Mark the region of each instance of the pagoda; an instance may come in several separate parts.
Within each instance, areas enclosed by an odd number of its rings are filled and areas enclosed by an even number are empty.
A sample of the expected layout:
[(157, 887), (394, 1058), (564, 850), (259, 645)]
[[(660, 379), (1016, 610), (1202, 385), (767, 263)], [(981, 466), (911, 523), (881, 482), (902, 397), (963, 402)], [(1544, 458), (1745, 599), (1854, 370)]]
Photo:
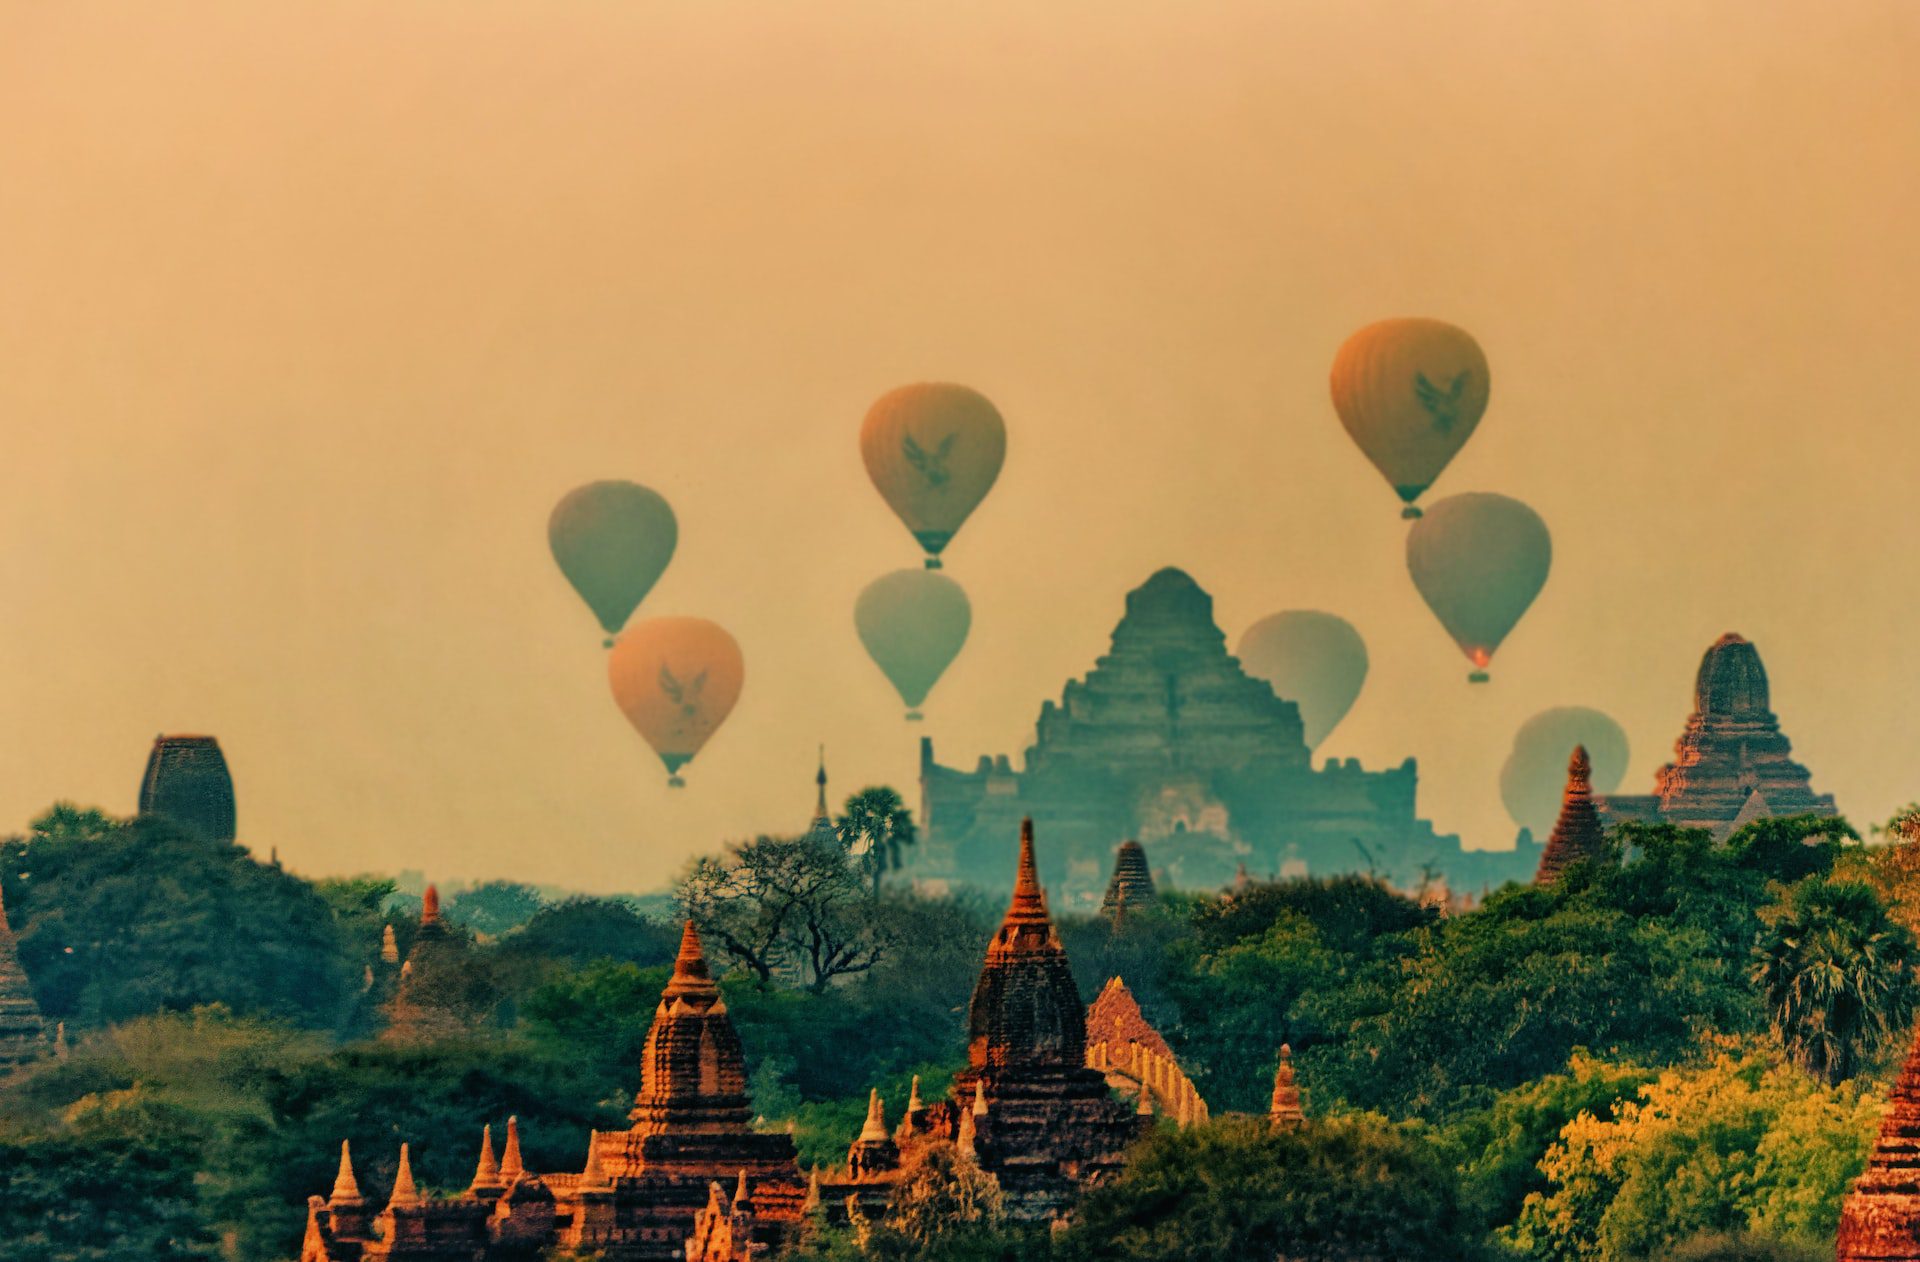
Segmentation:
[(41, 1058), (47, 1050), (46, 1029), (27, 976), (18, 959), (16, 939), (8, 920), (3, 896), (0, 896), (0, 1078)]
[(1561, 810), (1542, 855), (1534, 880), (1536, 886), (1552, 885), (1572, 865), (1595, 857), (1604, 852), (1607, 838), (1591, 793), (1591, 764), (1585, 746), (1576, 746), (1571, 756)]
[(1891, 1098), (1865, 1172), (1859, 1177), (1843, 1203), (1837, 1245), (1837, 1262), (1920, 1262), (1920, 1037), (1919, 1033), (1891, 1090)]
[(1138, 841), (1129, 840), (1121, 843), (1116, 852), (1113, 872), (1101, 904), (1099, 914), (1111, 920), (1123, 915), (1126, 907), (1145, 909), (1154, 903), (1156, 892), (1144, 849)]
[(232, 780), (217, 738), (207, 735), (161, 735), (156, 737), (144, 771), (138, 799), (138, 814), (164, 817), (208, 840), (232, 843), (236, 836), (235, 794)]
[[(490, 1131), (484, 1131), (473, 1181), (458, 1195), (425, 1195), (415, 1186), (404, 1146), (400, 1172), (384, 1209), (375, 1212), (354, 1178), (346, 1148), (332, 1197), (311, 1197), (300, 1262), (514, 1262), (555, 1253), (588, 1254), (614, 1262), (752, 1262), (777, 1250), (798, 1229), (805, 1197), (789, 1135), (753, 1131), (740, 1043), (690, 921), (642, 1051), (641, 1078), (628, 1131), (590, 1133), (580, 1172), (533, 1174), (522, 1165), (517, 1121), (508, 1119), (505, 1146), (496, 1160)], [(723, 1184), (734, 1192), (717, 1202), (713, 1189)]]
[(1833, 797), (1813, 792), (1810, 772), (1792, 757), (1790, 744), (1770, 706), (1770, 684), (1756, 647), (1738, 634), (1727, 633), (1705, 652), (1696, 675), (1694, 708), (1675, 746), (1675, 759), (1656, 773), (1655, 789), (1651, 795), (1610, 795), (1597, 800), (1606, 824), (1635, 821), (1704, 829), (1722, 841), (1743, 824), (1764, 818), (1808, 814), (1832, 816), (1837, 813)]
[(1072, 906), (1098, 906), (1113, 845), (1128, 837), (1151, 845), (1166, 882), (1184, 889), (1219, 889), (1243, 862), (1256, 870), (1328, 873), (1366, 869), (1411, 888), (1425, 868), (1440, 867), (1460, 886), (1505, 880), (1517, 859), (1512, 853), (1469, 852), (1416, 816), (1417, 767), (1410, 758), (1398, 767), (1370, 772), (1353, 759), (1314, 766), (1297, 705), (1243, 670), (1214, 619), (1212, 597), (1182, 570), (1165, 567), (1128, 595), (1108, 652), (1039, 709), (1035, 738), (1018, 769), (1007, 755), (981, 757), (972, 771), (938, 764), (931, 740), (921, 740), (922, 839), (910, 859), (919, 877), (988, 883), (994, 881), (994, 854), (1021, 819), (1032, 818), (1047, 834), (1051, 887)]

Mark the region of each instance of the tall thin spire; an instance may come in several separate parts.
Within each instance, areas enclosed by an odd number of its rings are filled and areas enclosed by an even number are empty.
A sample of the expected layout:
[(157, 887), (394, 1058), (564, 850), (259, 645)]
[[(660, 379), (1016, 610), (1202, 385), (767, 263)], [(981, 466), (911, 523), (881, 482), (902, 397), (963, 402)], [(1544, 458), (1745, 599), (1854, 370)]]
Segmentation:
[(500, 1171), (492, 1143), (490, 1125), (483, 1125), (483, 1139), (471, 1187), (475, 1189), (491, 1188), (499, 1185)]
[(389, 1201), (389, 1206), (411, 1206), (420, 1204), (422, 1199), (416, 1186), (410, 1163), (409, 1145), (403, 1141), (400, 1147), (399, 1163), (394, 1186)]
[(1270, 1124), (1277, 1129), (1294, 1129), (1306, 1124), (1301, 1091), (1296, 1084), (1290, 1045), (1283, 1044), (1280, 1049), (1269, 1113)]
[(876, 1088), (870, 1090), (869, 1104), (864, 1126), (858, 1137), (859, 1141), (885, 1141), (890, 1137), (885, 1122), (883, 1103)]
[(746, 1170), (743, 1166), (738, 1173), (736, 1188), (733, 1197), (734, 1209), (743, 1211), (750, 1203), (750, 1189)]
[(509, 1117), (507, 1125), (507, 1135), (498, 1171), (502, 1179), (510, 1181), (524, 1174), (516, 1115)]
[(1023, 820), (1021, 827), (1019, 857), (1012, 901), (1003, 924), (1027, 923), (1051, 923), (1043, 891), (1039, 881), (1034, 849), (1033, 820), (1029, 817)]
[(352, 1202), (360, 1202), (363, 1198), (351, 1162), (349, 1141), (343, 1140), (341, 1144), (340, 1158), (335, 1182), (329, 1197), (329, 1204), (337, 1205)]
[(435, 884), (429, 884), (423, 893), (422, 910), (419, 923), (423, 930), (431, 926), (438, 926), (441, 921), (440, 899)]
[(1569, 867), (1602, 854), (1605, 844), (1605, 832), (1592, 799), (1590, 759), (1583, 744), (1572, 751), (1560, 813), (1540, 860), (1535, 877), (1535, 885), (1552, 885)]
[(389, 923), (384, 926), (382, 936), (380, 955), (383, 963), (396, 966), (400, 961), (397, 943), (393, 926)]

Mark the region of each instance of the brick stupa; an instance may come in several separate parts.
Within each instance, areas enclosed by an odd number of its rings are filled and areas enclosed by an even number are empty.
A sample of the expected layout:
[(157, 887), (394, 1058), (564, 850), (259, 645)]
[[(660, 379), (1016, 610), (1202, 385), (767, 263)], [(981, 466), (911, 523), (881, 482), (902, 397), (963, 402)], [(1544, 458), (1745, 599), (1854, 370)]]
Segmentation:
[(1535, 885), (1551, 885), (1571, 866), (1599, 855), (1605, 848), (1605, 831), (1594, 803), (1591, 790), (1591, 764), (1585, 746), (1576, 746), (1569, 762), (1568, 777), (1558, 818), (1544, 850), (1534, 880)]
[(375, 1213), (354, 1179), (345, 1148), (333, 1196), (311, 1198), (300, 1262), (514, 1262), (548, 1256), (591, 1256), (615, 1262), (754, 1262), (772, 1255), (799, 1230), (806, 1193), (788, 1134), (754, 1132), (741, 1045), (689, 922), (642, 1052), (641, 1082), (627, 1131), (590, 1133), (580, 1173), (533, 1174), (523, 1167), (517, 1123), (509, 1118), (504, 1148), (496, 1161), (489, 1132), (484, 1134), (472, 1184), (456, 1195), (425, 1195), (414, 1184), (404, 1148), (402, 1171), (384, 1209)]
[(1810, 771), (1792, 758), (1791, 746), (1770, 706), (1770, 684), (1756, 647), (1739, 635), (1728, 632), (1706, 650), (1696, 676), (1694, 709), (1675, 747), (1675, 759), (1658, 771), (1653, 795), (1610, 795), (1598, 801), (1607, 824), (1637, 821), (1704, 829), (1723, 840), (1741, 824), (1757, 819), (1805, 814), (1836, 815), (1834, 798), (1812, 791)]
[(1892, 1088), (1890, 1102), (1866, 1168), (1843, 1203), (1837, 1246), (1837, 1262), (1920, 1262), (1920, 1037), (1916, 1040)]
[(39, 1059), (47, 1050), (45, 1026), (25, 972), (18, 959), (15, 937), (8, 920), (3, 897), (0, 897), (0, 1079), (22, 1066)]
[(1126, 908), (1143, 909), (1153, 904), (1156, 892), (1144, 848), (1137, 840), (1128, 840), (1121, 843), (1116, 852), (1113, 871), (1098, 913), (1111, 920), (1123, 915)]

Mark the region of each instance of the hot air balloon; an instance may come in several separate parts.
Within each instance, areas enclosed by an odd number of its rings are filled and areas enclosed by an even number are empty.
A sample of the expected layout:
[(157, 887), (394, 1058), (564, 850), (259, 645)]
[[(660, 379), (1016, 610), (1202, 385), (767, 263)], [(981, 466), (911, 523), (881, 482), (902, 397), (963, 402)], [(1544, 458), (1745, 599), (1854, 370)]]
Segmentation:
[(902, 386), (883, 395), (866, 414), (860, 437), (862, 456), (874, 485), (927, 554), (926, 568), (940, 568), (939, 554), (993, 485), (1005, 459), (1006, 435), (1003, 418), (985, 397), (965, 386), (933, 383)]
[(963, 589), (947, 576), (922, 569), (908, 569), (886, 574), (864, 588), (855, 605), (855, 625), (863, 645), (907, 705), (909, 721), (922, 718), (918, 708), (964, 644), (970, 628), (971, 608)]
[(661, 617), (642, 620), (617, 638), (607, 664), (614, 699), (633, 726), (654, 749), (668, 770), (670, 787), (682, 787), (679, 769), (695, 756), (732, 710), (742, 687), (744, 664), (739, 645), (727, 631), (709, 620), (692, 617)]
[(1316, 749), (1350, 709), (1360, 692), (1369, 668), (1368, 652), (1359, 634), (1347, 621), (1328, 612), (1297, 610), (1274, 614), (1255, 623), (1242, 634), (1236, 652), (1246, 672), (1269, 683), (1277, 696), (1297, 703), (1303, 724), (1307, 747)]
[(1402, 517), (1417, 518), (1422, 511), (1413, 504), (1436, 479), (1474, 431), (1488, 403), (1490, 384), (1487, 360), (1474, 339), (1462, 329), (1433, 319), (1401, 318), (1372, 323), (1351, 335), (1336, 354), (1331, 375), (1332, 402), (1346, 431), (1406, 504)]
[(670, 506), (655, 491), (628, 481), (598, 481), (581, 486), (560, 499), (549, 518), (549, 543), (561, 571), (593, 612), (608, 637), (606, 647), (662, 575), (677, 545), (677, 522)]
[(1591, 763), (1591, 785), (1595, 794), (1609, 794), (1619, 787), (1628, 765), (1629, 747), (1626, 734), (1612, 718), (1597, 710), (1578, 706), (1547, 709), (1530, 718), (1516, 731), (1513, 746), (1500, 775), (1500, 791), (1507, 811), (1516, 824), (1531, 830), (1536, 837), (1544, 837), (1556, 820), (1566, 780), (1568, 759), (1576, 745), (1586, 747)]
[(1410, 530), (1406, 546), (1407, 567), (1418, 590), (1441, 623), (1476, 668), (1468, 681), (1485, 682), (1490, 658), (1542, 589), (1550, 568), (1552, 548), (1546, 525), (1530, 508), (1516, 500), (1489, 492), (1451, 496), (1435, 504)]

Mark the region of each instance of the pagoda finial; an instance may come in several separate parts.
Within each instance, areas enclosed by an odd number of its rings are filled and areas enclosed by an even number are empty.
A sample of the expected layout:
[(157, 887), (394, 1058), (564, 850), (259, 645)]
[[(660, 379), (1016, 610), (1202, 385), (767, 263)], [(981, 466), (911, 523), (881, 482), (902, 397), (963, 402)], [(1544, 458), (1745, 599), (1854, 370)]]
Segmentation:
[(920, 1090), (920, 1075), (912, 1075), (909, 1100), (907, 1106), (907, 1112), (909, 1116), (923, 1110), (924, 1106), (921, 1099)]
[(336, 1179), (329, 1197), (329, 1204), (341, 1204), (360, 1201), (363, 1197), (351, 1164), (349, 1141), (342, 1140), (340, 1156)]
[(383, 929), (380, 953), (380, 957), (383, 963), (396, 966), (399, 962), (399, 953), (393, 926), (389, 923), (385, 925)]
[(712, 1215), (721, 1215), (728, 1212), (729, 1206), (725, 1199), (725, 1193), (720, 1183), (716, 1180), (709, 1180), (709, 1199), (707, 1205), (707, 1214)]
[(403, 1141), (400, 1147), (399, 1163), (394, 1185), (389, 1201), (389, 1207), (398, 1206), (412, 1206), (420, 1204), (422, 1199), (416, 1186), (410, 1163), (409, 1145)]
[(498, 1185), (500, 1171), (492, 1143), (490, 1125), (483, 1125), (483, 1139), (474, 1175), (470, 1187), (475, 1188), (485, 1188)]
[(1277, 1129), (1292, 1129), (1305, 1125), (1305, 1117), (1301, 1093), (1296, 1083), (1290, 1045), (1282, 1043), (1275, 1075), (1269, 1115), (1270, 1125)]
[(1560, 812), (1540, 859), (1535, 878), (1535, 885), (1551, 885), (1573, 864), (1599, 856), (1605, 847), (1605, 831), (1592, 798), (1590, 761), (1585, 745), (1576, 745), (1572, 752)]
[(508, 1117), (507, 1134), (499, 1166), (499, 1173), (503, 1180), (511, 1180), (520, 1177), (524, 1174), (517, 1121), (517, 1115)]
[(590, 1130), (588, 1153), (581, 1177), (581, 1185), (591, 1187), (603, 1187), (609, 1183), (598, 1154), (598, 1130)]
[(885, 1122), (883, 1103), (876, 1088), (870, 1090), (869, 1103), (864, 1126), (858, 1137), (859, 1142), (876, 1141), (885, 1142), (889, 1137)]
[(977, 1117), (985, 1117), (988, 1111), (988, 1104), (984, 1089), (984, 1079), (976, 1077), (975, 1082), (974, 1097), (971, 1108), (972, 1114)]
[(714, 995), (718, 993), (705, 958), (700, 937), (693, 921), (689, 918), (684, 924), (682, 938), (675, 961), (673, 974), (663, 993), (663, 1000), (669, 1001), (689, 994)]
[(435, 884), (429, 884), (424, 891), (420, 921), (422, 927), (439, 924), (441, 916), (439, 896)]
[(750, 1194), (747, 1173), (744, 1167), (739, 1170), (736, 1187), (733, 1197), (733, 1203), (737, 1210), (750, 1205)]
[(67, 1035), (66, 1023), (62, 1020), (57, 1022), (54, 1043), (54, 1052), (57, 1059), (64, 1060), (70, 1057), (70, 1047)]
[(811, 1169), (809, 1176), (808, 1187), (805, 1199), (802, 1206), (803, 1212), (810, 1213), (818, 1208), (821, 1202), (820, 1189), (820, 1177), (817, 1165)]
[(1044, 892), (1039, 882), (1034, 846), (1033, 822), (1030, 817), (1023, 820), (1021, 828), (1019, 856), (1012, 900), (1003, 925), (1049, 923), (1049, 918)]

